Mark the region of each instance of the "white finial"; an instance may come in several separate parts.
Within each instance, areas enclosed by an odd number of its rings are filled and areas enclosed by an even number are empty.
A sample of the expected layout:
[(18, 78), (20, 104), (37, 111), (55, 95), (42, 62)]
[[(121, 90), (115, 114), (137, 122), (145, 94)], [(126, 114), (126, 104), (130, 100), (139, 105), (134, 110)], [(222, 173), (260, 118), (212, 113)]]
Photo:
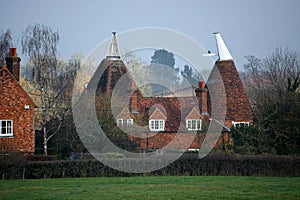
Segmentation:
[(107, 51), (106, 56), (106, 57), (119, 58), (120, 58), (119, 49), (117, 40), (116, 36), (116, 32), (112, 32), (112, 37)]
[(233, 59), (227, 47), (224, 42), (220, 33), (214, 33), (216, 37), (217, 46), (219, 57), (219, 59), (220, 61), (225, 60), (233, 60)]

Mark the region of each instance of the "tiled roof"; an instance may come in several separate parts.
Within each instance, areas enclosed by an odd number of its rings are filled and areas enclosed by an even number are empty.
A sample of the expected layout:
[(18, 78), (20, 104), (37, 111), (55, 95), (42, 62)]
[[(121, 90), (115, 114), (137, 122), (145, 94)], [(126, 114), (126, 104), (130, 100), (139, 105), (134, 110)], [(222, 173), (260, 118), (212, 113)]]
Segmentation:
[(185, 118), (186, 119), (200, 119), (200, 115), (199, 110), (195, 107), (194, 107)]
[[(17, 92), (20, 92), (21, 91), (31, 103), (35, 108), (36, 106), (34, 102), (31, 98), (26, 92), (23, 88), (17, 81), (17, 80), (11, 73), (6, 66), (0, 66), (0, 81), (1, 79), (0, 83), (2, 84), (5, 84), (5, 79), (10, 79), (10, 81), (14, 81), (19, 87), (21, 90)], [(0, 89), (0, 94), (1, 94), (5, 91), (1, 91)], [(1, 86), (0, 88), (2, 89), (5, 87)], [(14, 91), (6, 91), (9, 92), (16, 92)]]
[[(226, 116), (225, 120), (242, 120), (248, 121), (253, 119), (251, 107), (244, 88), (241, 80), (235, 66), (234, 62), (231, 60), (227, 61), (216, 61), (215, 65), (211, 74), (209, 78), (208, 83), (212, 85), (212, 89), (209, 90), (208, 101), (208, 105), (211, 113), (211, 96), (216, 100), (216, 104), (223, 106), (221, 109), (215, 109), (221, 111), (224, 106), (226, 106)], [(223, 98), (226, 98), (226, 103), (227, 104), (223, 105), (217, 102), (222, 99), (220, 91), (219, 91), (222, 86), (224, 89), (225, 93)]]
[(175, 132), (179, 130), (180, 124), (181, 121), (185, 123), (185, 119), (190, 113), (193, 109), (198, 110), (197, 107), (197, 103), (195, 98), (191, 97), (182, 97), (178, 98), (174, 97), (147, 97), (143, 98), (139, 98), (138, 101), (138, 108), (139, 116), (143, 118), (145, 120), (149, 120), (151, 115), (152, 118), (151, 108), (152, 110), (154, 105), (156, 108), (159, 104), (161, 108), (160, 107), (160, 112), (162, 113), (166, 112), (165, 117), (166, 115), (165, 131), (168, 132)]
[(167, 119), (167, 117), (161, 110), (158, 106), (157, 107), (156, 106), (154, 110), (149, 117), (150, 121), (152, 119)]
[(126, 108), (123, 108), (121, 112), (120, 111), (116, 118), (119, 119), (131, 119), (131, 117), (132, 119), (131, 114), (128, 108), (124, 107)]

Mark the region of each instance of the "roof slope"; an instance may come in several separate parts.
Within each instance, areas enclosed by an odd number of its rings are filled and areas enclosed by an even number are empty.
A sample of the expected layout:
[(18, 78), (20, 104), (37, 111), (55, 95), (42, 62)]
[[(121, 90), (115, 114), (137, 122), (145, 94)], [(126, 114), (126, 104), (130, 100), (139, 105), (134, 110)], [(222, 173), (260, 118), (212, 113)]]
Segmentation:
[[(221, 87), (223, 87), (225, 91), (226, 101), (226, 105), (219, 104), (221, 106), (226, 106), (226, 116), (225, 120), (232, 120), (241, 121), (245, 120), (248, 121), (253, 119), (251, 107), (241, 80), (234, 63), (231, 59), (226, 61), (216, 61), (215, 65), (211, 74), (208, 81), (208, 84), (215, 85), (215, 87), (209, 90), (210, 95), (208, 95), (209, 101), (209, 106), (210, 112), (212, 112), (211, 103), (212, 98), (217, 98), (221, 99)], [(221, 107), (216, 109), (221, 111), (222, 109)], [(218, 105), (218, 102), (217, 103), (214, 105)]]
[[(13, 94), (17, 94), (22, 96), (28, 100), (31, 104), (31, 106), (37, 107), (36, 106), (34, 102), (31, 98), (26, 92), (23, 88), (18, 82), (15, 78), (10, 72), (6, 66), (0, 66), (0, 97), (1, 95), (0, 102), (4, 99), (3, 98), (4, 95), (8, 97), (9, 98), (13, 96), (17, 96)], [(16, 89), (12, 88), (11, 84), (12, 85), (13, 85), (17, 88)], [(6, 86), (9, 84), (10, 84), (7, 88)], [(1, 107), (3, 105), (5, 105), (1, 103)]]

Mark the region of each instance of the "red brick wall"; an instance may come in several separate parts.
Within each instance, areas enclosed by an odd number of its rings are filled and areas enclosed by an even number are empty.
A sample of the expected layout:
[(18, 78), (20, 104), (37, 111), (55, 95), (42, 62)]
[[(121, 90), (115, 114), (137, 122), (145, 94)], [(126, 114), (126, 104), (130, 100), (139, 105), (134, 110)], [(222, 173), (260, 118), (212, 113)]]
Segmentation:
[[(0, 120), (13, 120), (13, 137), (0, 137), (0, 151), (5, 152), (15, 151), (19, 152), (28, 153), (34, 153), (34, 109), (35, 105), (16, 80), (11, 74), (6, 67), (1, 67), (0, 72)], [(29, 109), (27, 111), (24, 107), (25, 105), (29, 105)]]

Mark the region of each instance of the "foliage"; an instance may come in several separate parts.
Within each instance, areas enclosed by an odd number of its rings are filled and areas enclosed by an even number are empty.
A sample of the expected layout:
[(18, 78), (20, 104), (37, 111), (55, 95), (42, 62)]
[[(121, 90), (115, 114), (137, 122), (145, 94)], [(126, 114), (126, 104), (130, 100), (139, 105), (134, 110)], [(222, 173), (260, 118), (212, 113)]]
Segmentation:
[(59, 41), (59, 35), (57, 31), (53, 31), (50, 27), (44, 25), (36, 24), (28, 26), (22, 34), (21, 41), (22, 49), (22, 53), (29, 56), (30, 62), (32, 62), (34, 67), (32, 77), (36, 83), (38, 83), (42, 88), (42, 84), (46, 85), (51, 84), (51, 80), (53, 80), (56, 74), (57, 62), (57, 45)]
[(236, 127), (231, 130), (231, 134), (233, 139), (234, 144), (232, 145), (233, 151), (234, 153), (243, 154), (257, 154), (270, 153), (274, 153), (275, 151), (274, 146), (269, 144), (273, 143), (273, 136), (261, 132), (255, 127), (251, 125), (249, 126), (244, 126)]
[(181, 71), (181, 75), (189, 82), (191, 86), (193, 86), (197, 87), (198, 83), (202, 78), (197, 73), (193, 72), (193, 68), (188, 65), (184, 65), (184, 69)]
[[(251, 130), (260, 144), (264, 144), (262, 146), (258, 146), (260, 149), (250, 152), (255, 153), (262, 153), (264, 152), (291, 155), (300, 153), (300, 130), (298, 125), (300, 121), (300, 86), (300, 64), (299, 57), (296, 52), (288, 49), (277, 48), (270, 56), (262, 60), (258, 59), (253, 56), (246, 57), (249, 63), (245, 65), (246, 73), (244, 80), (248, 96), (253, 107), (254, 121), (255, 131)], [(249, 133), (244, 137), (249, 139)]]
[(143, 62), (132, 52), (129, 52), (122, 56), (123, 61), (124, 61), (126, 66), (130, 73), (130, 74), (138, 87), (143, 96), (151, 96), (151, 85), (147, 84), (145, 84), (146, 76), (148, 76), (150, 72)]
[(2, 179), (21, 178), (25, 177), (24, 176), (24, 168), (26, 164), (26, 159), (23, 154), (16, 152), (11, 153), (5, 152), (0, 152), (0, 174)]
[(12, 47), (12, 39), (10, 30), (7, 30), (5, 33), (1, 33), (0, 38), (0, 66), (3, 65), (5, 65), (6, 61), (5, 63), (5, 59), (9, 54), (9, 48)]
[[(173, 80), (174, 86), (179, 83), (178, 71), (179, 73), (179, 68), (175, 68), (175, 61), (174, 54), (171, 52), (166, 51), (168, 50), (163, 49), (159, 49), (157, 50), (156, 50), (151, 58), (151, 64), (154, 65), (153, 69), (151, 70), (156, 69), (161, 65), (169, 67), (173, 69), (172, 73), (166, 74), (164, 74), (166, 77), (167, 75), (170, 80)], [(152, 89), (152, 94), (157, 95), (161, 93), (167, 92), (170, 88), (166, 88), (163, 86), (157, 84), (153, 84)], [(156, 64), (159, 66), (155, 66)]]
[(100, 94), (95, 97), (95, 106), (96, 110), (97, 118), (102, 129), (108, 139), (117, 146), (123, 149), (130, 151), (136, 151), (138, 146), (137, 144), (129, 139), (127, 133), (123, 132), (117, 125), (112, 112), (111, 99), (111, 98), (110, 94)]
[(54, 135), (53, 139), (49, 142), (49, 148), (51, 148), (55, 150), (54, 154), (59, 156), (60, 158), (64, 159), (71, 155), (72, 152), (85, 152), (86, 150), (79, 136), (76, 131), (76, 128), (74, 122), (73, 117), (71, 113), (69, 113), (69, 114), (65, 116), (62, 122), (58, 119), (53, 119), (47, 123), (47, 127), (49, 131), (50, 132), (54, 131), (51, 129), (56, 129), (59, 125), (61, 122), (61, 125), (59, 129), (58, 128), (58, 133)]
[(58, 64), (56, 55), (57, 53), (57, 44), (59, 40), (59, 36), (57, 32), (55, 32), (49, 27), (42, 25), (37, 24), (28, 26), (22, 34), (21, 41), (22, 49), (22, 53), (29, 56), (29, 61), (32, 65), (32, 75), (31, 79), (32, 84), (40, 91), (41, 97), (41, 101), (42, 105), (40, 105), (42, 115), (41, 116), (41, 126), (43, 127), (44, 135), (44, 154), (47, 155), (47, 143), (50, 138), (49, 138), (46, 126), (47, 121), (53, 116), (53, 113), (49, 114), (49, 109), (58, 104), (57, 103), (56, 99), (60, 94), (61, 92), (56, 93), (56, 91), (60, 90), (61, 86), (57, 81), (59, 80), (57, 77), (58, 73), (57, 70)]
[[(27, 80), (35, 89), (34, 95), (36, 95), (41, 99), (35, 102), (38, 107), (38, 110), (36, 120), (37, 127), (42, 127), (43, 133), (44, 154), (47, 155), (48, 151), (48, 141), (55, 135), (59, 133), (66, 116), (70, 115), (72, 90), (76, 72), (80, 67), (80, 62), (77, 58), (72, 58), (67, 61), (57, 59), (57, 45), (59, 41), (59, 35), (57, 31), (53, 31), (50, 27), (44, 25), (36, 24), (27, 27), (23, 33), (21, 38), (22, 52), (29, 57), (29, 61), (25, 68), (26, 72), (31, 73), (26, 75)], [(54, 126), (50, 125), (54, 121), (59, 122)]]
[(154, 64), (160, 64), (168, 66), (172, 68), (174, 68), (175, 62), (174, 54), (171, 52), (167, 52), (169, 51), (162, 49), (160, 49), (155, 51), (153, 56), (151, 58), (151, 63)]
[[(300, 168), (298, 167), (300, 163), (300, 157), (274, 156), (261, 156), (249, 156), (225, 155), (215, 154), (209, 155), (202, 159), (199, 159), (198, 154), (192, 153), (188, 153), (166, 167), (150, 173), (136, 174), (127, 173), (115, 170), (94, 159), (88, 160), (78, 160), (74, 161), (68, 160), (24, 162), (22, 164), (8, 165), (2, 161), (0, 164), (0, 170), (2, 173), (3, 179), (24, 178), (50, 178), (73, 177), (96, 177), (127, 176), (136, 176), (161, 175), (180, 176), (184, 175), (195, 176), (300, 176)], [(114, 156), (116, 162), (122, 165), (129, 162), (128, 159), (124, 160), (122, 154), (108, 153), (103, 156)], [(137, 166), (133, 163), (140, 161), (131, 158), (132, 167)], [(159, 160), (157, 161), (166, 162), (163, 160)], [(150, 160), (148, 164), (152, 164)]]

